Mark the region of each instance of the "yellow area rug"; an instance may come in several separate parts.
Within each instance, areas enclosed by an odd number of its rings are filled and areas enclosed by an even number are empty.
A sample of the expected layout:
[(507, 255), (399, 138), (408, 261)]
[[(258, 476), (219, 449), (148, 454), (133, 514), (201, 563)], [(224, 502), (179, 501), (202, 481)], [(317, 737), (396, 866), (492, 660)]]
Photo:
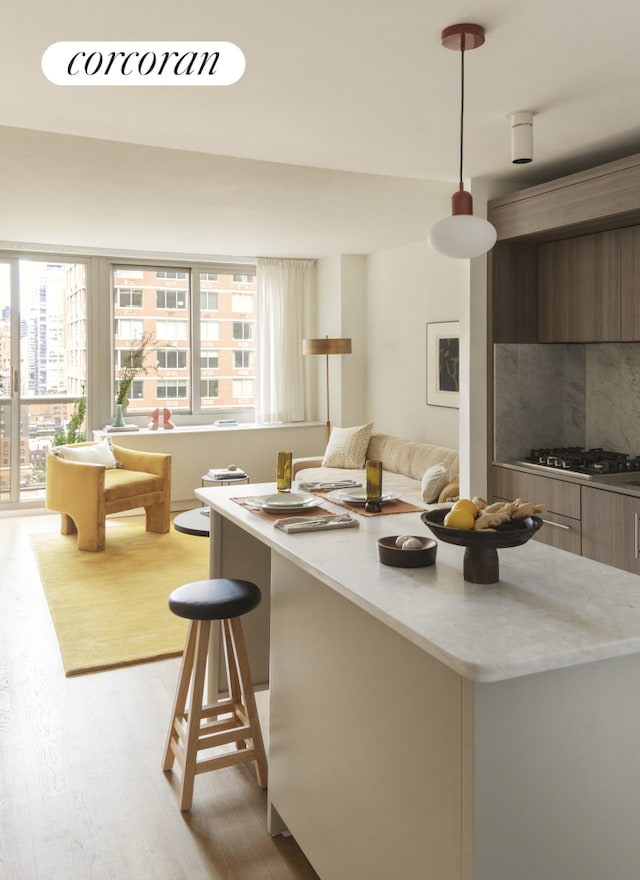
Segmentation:
[(145, 532), (144, 516), (116, 520), (107, 520), (106, 551), (96, 553), (76, 550), (76, 535), (63, 536), (58, 533), (34, 534), (31, 539), (41, 579), (59, 642), (64, 670), (67, 676), (107, 669), (178, 655), (183, 649), (188, 621), (177, 617), (168, 610), (167, 599), (172, 590), (185, 583), (208, 578), (209, 540), (172, 531), (164, 535)]

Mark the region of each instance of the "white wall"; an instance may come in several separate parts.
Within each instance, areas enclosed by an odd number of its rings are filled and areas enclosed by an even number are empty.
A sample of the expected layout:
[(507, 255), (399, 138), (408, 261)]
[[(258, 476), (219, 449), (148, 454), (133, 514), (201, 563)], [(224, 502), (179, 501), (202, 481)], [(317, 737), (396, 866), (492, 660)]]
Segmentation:
[(159, 430), (154, 432), (144, 430), (134, 433), (111, 434), (114, 444), (133, 449), (172, 454), (172, 505), (174, 509), (193, 507), (197, 505), (193, 490), (200, 487), (202, 475), (212, 468), (222, 468), (234, 463), (246, 471), (252, 483), (275, 481), (277, 451), (281, 449), (292, 450), (295, 458), (316, 454), (324, 449), (324, 427), (320, 425), (297, 425), (227, 428), (215, 427), (185, 428), (168, 431)]
[[(425, 218), (425, 239), (416, 243), (371, 254), (368, 259), (368, 283), (366, 319), (367, 339), (367, 369), (366, 386), (367, 420), (374, 420), (374, 430), (416, 440), (457, 448), (459, 444), (459, 409), (428, 405), (426, 377), (426, 323), (460, 320), (461, 301), (465, 286), (464, 262), (443, 258), (432, 251), (425, 240), (430, 221)], [(442, 214), (449, 210), (448, 200), (443, 199)]]

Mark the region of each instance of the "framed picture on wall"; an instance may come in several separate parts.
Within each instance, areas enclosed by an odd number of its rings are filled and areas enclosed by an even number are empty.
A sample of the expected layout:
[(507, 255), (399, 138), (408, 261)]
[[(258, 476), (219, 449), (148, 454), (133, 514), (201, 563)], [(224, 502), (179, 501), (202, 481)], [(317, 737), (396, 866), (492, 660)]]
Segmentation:
[(436, 322), (427, 324), (427, 403), (430, 405), (459, 408), (459, 343), (460, 339), (459, 322)]

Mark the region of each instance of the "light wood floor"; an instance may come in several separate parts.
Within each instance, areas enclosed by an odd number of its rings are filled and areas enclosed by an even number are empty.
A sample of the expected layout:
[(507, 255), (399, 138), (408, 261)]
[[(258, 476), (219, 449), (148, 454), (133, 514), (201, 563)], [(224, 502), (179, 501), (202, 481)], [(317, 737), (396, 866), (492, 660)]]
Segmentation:
[(68, 679), (63, 676), (57, 643), (29, 541), (29, 532), (58, 529), (58, 517), (44, 516), (0, 518), (0, 877), (9, 880), (224, 880), (318, 880), (316, 875), (291, 837), (270, 837), (266, 830), (266, 793), (257, 787), (253, 766), (230, 768), (197, 777), (192, 813), (180, 814), (175, 776), (164, 774), (159, 766), (180, 661), (168, 660)]

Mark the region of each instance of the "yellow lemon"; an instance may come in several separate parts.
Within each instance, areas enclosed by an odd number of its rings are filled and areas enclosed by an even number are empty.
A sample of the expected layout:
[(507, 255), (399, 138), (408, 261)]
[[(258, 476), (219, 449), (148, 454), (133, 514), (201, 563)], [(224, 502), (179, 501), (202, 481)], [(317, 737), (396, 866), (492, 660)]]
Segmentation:
[(469, 499), (465, 498), (461, 498), (453, 504), (452, 510), (464, 510), (472, 514), (475, 518), (478, 514), (478, 509), (474, 502)]
[(467, 510), (458, 508), (459, 509), (453, 509), (445, 516), (443, 524), (447, 527), (463, 530), (470, 530), (473, 528), (475, 520), (475, 516)]

